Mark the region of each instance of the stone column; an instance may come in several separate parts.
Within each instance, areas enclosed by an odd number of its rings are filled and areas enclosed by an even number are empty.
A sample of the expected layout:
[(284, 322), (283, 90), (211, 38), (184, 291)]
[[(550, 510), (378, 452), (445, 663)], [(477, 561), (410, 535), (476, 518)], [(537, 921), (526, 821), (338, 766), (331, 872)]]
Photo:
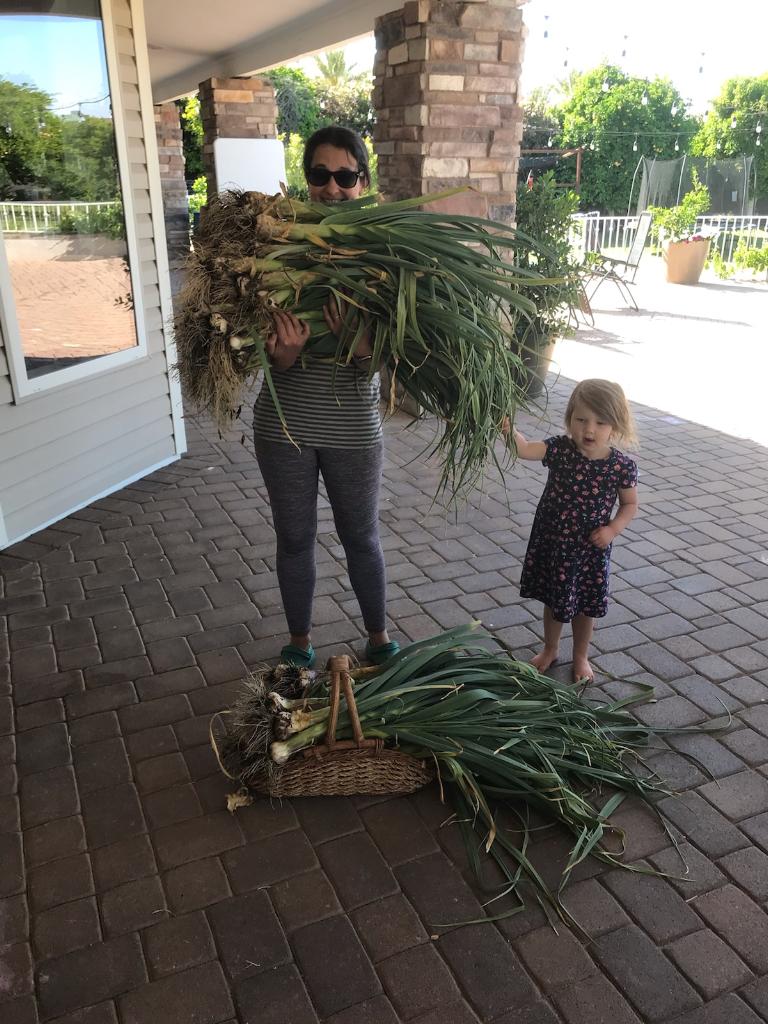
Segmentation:
[(273, 85), (265, 79), (255, 77), (230, 79), (212, 78), (200, 84), (199, 91), (201, 118), (204, 132), (202, 157), (208, 185), (209, 196), (217, 192), (213, 154), (213, 146), (216, 138), (273, 139), (277, 136), (277, 107)]
[(177, 268), (189, 253), (189, 215), (181, 127), (178, 109), (173, 102), (154, 106), (155, 123), (169, 263), (171, 269)]
[(441, 202), (438, 208), (490, 217), (510, 224), (513, 220), (523, 115), (517, 101), (525, 32), (520, 8), (526, 0), (475, 0), (471, 2), (442, 2), (438, 0), (410, 0), (400, 9), (375, 20), (377, 50), (373, 99), (377, 112), (375, 136), (380, 190), (390, 199), (430, 193), (464, 183), (476, 190)]

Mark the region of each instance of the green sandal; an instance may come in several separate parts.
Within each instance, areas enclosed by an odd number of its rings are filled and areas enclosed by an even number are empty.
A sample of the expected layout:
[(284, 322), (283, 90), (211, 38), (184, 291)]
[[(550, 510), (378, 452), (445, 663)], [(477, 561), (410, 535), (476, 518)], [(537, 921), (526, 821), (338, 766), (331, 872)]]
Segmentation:
[(316, 655), (311, 643), (306, 650), (290, 643), (281, 648), (280, 657), (281, 662), (292, 665), (299, 668), (312, 668), (316, 659)]
[(365, 653), (365, 660), (375, 665), (382, 665), (397, 654), (400, 650), (400, 644), (396, 641), (390, 641), (384, 644), (373, 646), (369, 640), (366, 644)]

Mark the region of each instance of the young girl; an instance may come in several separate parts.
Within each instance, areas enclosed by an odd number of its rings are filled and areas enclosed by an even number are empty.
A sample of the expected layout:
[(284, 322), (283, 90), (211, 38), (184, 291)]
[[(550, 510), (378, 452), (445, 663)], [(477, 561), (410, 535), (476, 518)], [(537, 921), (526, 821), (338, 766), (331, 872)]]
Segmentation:
[[(595, 619), (606, 615), (611, 544), (637, 513), (637, 468), (635, 462), (610, 444), (616, 440), (635, 444), (634, 422), (625, 396), (620, 386), (604, 379), (587, 379), (578, 384), (570, 397), (565, 415), (566, 436), (554, 436), (542, 441), (528, 441), (515, 429), (514, 440), (519, 458), (540, 461), (549, 469), (548, 481), (537, 509), (523, 567), (520, 586), (521, 596), (544, 602), (544, 648), (531, 662), (543, 673), (556, 661), (563, 622), (573, 621), (573, 681), (593, 681), (593, 672), (587, 657)], [(612, 515), (618, 497), (619, 508)]]

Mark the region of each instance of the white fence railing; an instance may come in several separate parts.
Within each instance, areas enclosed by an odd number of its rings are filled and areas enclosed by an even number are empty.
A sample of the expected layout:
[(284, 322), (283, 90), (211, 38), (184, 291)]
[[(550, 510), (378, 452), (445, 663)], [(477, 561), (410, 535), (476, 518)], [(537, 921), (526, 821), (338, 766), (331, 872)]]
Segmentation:
[(768, 215), (756, 216), (704, 215), (696, 219), (697, 228), (715, 228), (719, 231), (711, 246), (718, 250), (726, 262), (732, 261), (735, 249), (743, 241), (747, 248), (761, 248), (768, 245)]
[(118, 203), (109, 201), (101, 202), (0, 202), (0, 227), (5, 233), (34, 234), (60, 233), (62, 221), (69, 217), (77, 217), (86, 227), (89, 220), (118, 207)]
[[(101, 217), (110, 210), (119, 207), (115, 202), (79, 202), (0, 202), (0, 227), (5, 233), (28, 234), (60, 233), (62, 221), (75, 216), (80, 224), (79, 230), (87, 229), (88, 222)], [(615, 250), (629, 250), (639, 218), (631, 216), (601, 216), (597, 211), (573, 215), (571, 239), (573, 247), (582, 254)], [(696, 228), (718, 228), (712, 247), (718, 250), (726, 262), (731, 261), (736, 247), (743, 239), (748, 247), (760, 247), (768, 245), (768, 216), (706, 215), (697, 218)]]
[[(598, 212), (575, 214), (572, 219), (571, 240), (575, 249), (583, 254), (590, 252), (609, 252), (613, 250), (628, 250), (632, 243), (638, 220), (637, 216), (601, 216)], [(742, 239), (750, 249), (768, 246), (768, 215), (752, 216), (730, 215), (705, 215), (697, 218), (695, 227), (699, 230), (717, 228), (717, 234), (712, 241), (712, 251), (717, 250), (726, 262), (730, 262), (737, 246)], [(649, 235), (648, 246), (652, 242)]]
[(594, 252), (603, 252), (614, 249), (630, 249), (637, 224), (637, 218), (622, 216), (602, 216), (598, 213), (589, 212), (584, 214), (576, 214), (572, 219), (572, 240), (575, 247), (583, 253)]

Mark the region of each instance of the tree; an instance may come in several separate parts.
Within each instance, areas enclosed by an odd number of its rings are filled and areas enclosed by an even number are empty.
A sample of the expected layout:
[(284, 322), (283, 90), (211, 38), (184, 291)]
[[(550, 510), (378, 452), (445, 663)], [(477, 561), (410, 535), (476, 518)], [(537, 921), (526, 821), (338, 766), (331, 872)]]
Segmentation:
[(298, 69), (281, 66), (270, 71), (263, 76), (274, 85), (278, 110), (277, 130), (279, 134), (297, 134), (306, 140), (320, 125), (320, 111), (318, 99), (312, 82), (304, 72)]
[(323, 55), (319, 55), (314, 58), (319, 73), (318, 78), (321, 85), (329, 89), (333, 89), (357, 85), (361, 80), (366, 77), (366, 73), (354, 73), (355, 64), (347, 65), (345, 54), (343, 50), (332, 50)]
[(48, 110), (52, 99), (48, 94), (32, 86), (12, 82), (0, 79), (0, 196), (10, 199), (17, 198), (18, 186), (36, 186), (45, 171), (47, 156), (60, 149), (61, 119)]
[(185, 177), (188, 183), (192, 183), (204, 174), (202, 157), (203, 135), (203, 128), (200, 113), (200, 104), (198, 95), (194, 95), (175, 102), (179, 112), (182, 133), (182, 144), (185, 163)]
[(551, 101), (551, 87), (537, 87), (523, 100), (524, 124), (521, 149), (546, 148), (551, 141), (553, 142), (560, 137), (561, 124)]
[(112, 201), (120, 197), (112, 117), (82, 116), (78, 114), (58, 115), (49, 109), (51, 96), (35, 87), (0, 80), (0, 196), (12, 199), (40, 199), (74, 201)]
[(370, 86), (358, 85), (330, 88), (320, 84), (316, 89), (320, 113), (320, 124), (325, 125), (333, 124), (348, 128), (365, 138), (372, 135), (374, 123), (374, 112), (371, 100)]
[(674, 86), (665, 79), (647, 80), (629, 77), (617, 67), (605, 64), (572, 78), (570, 96), (559, 109), (562, 124), (561, 145), (567, 147), (581, 145), (586, 146), (582, 171), (581, 196), (582, 208), (598, 209), (605, 213), (627, 213), (633, 176), (641, 156), (672, 158), (683, 153), (699, 123), (686, 113), (684, 100)]
[(374, 120), (374, 112), (371, 100), (372, 80), (370, 72), (355, 72), (355, 65), (348, 65), (343, 50), (334, 50), (314, 58), (320, 75), (313, 81), (313, 88), (319, 104), (320, 120), (321, 125), (337, 124), (350, 129), (365, 137), (372, 135)]
[(112, 201), (120, 198), (114, 130), (111, 118), (87, 116), (82, 117), (70, 115), (61, 119), (60, 134), (60, 144), (54, 153), (49, 148), (44, 179), (49, 190), (51, 199), (67, 199), (93, 202)]
[[(756, 77), (737, 77), (726, 80), (706, 119), (692, 140), (690, 149), (692, 154), (711, 158), (747, 155), (753, 155), (757, 182), (757, 196), (768, 197), (768, 87), (768, 74)], [(762, 131), (756, 131), (759, 124)]]

